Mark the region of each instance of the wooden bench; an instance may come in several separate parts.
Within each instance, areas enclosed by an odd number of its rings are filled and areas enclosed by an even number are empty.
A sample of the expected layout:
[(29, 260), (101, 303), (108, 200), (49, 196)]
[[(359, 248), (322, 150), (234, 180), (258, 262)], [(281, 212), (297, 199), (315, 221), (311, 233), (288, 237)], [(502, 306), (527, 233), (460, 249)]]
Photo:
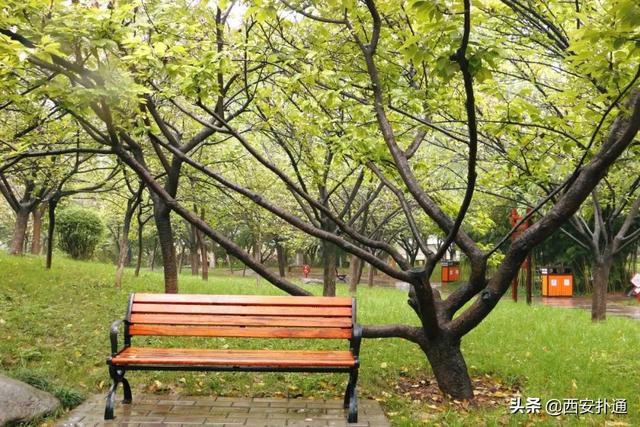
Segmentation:
[[(135, 293), (130, 295), (125, 318), (114, 322), (110, 329), (111, 355), (107, 360), (112, 383), (108, 393), (104, 419), (114, 419), (115, 394), (118, 384), (122, 383), (124, 394), (123, 403), (132, 403), (132, 392), (124, 373), (133, 370), (228, 371), (277, 372), (283, 371), (300, 372), (349, 372), (349, 380), (344, 396), (344, 407), (348, 409), (348, 422), (357, 422), (357, 405), (356, 386), (358, 374), (361, 327), (356, 324), (355, 299), (342, 297), (312, 297), (162, 294)], [(132, 345), (132, 336), (167, 336), (310, 339), (348, 339), (349, 350), (251, 350), (229, 349), (163, 348)], [(123, 325), (123, 347), (118, 349), (118, 335)]]

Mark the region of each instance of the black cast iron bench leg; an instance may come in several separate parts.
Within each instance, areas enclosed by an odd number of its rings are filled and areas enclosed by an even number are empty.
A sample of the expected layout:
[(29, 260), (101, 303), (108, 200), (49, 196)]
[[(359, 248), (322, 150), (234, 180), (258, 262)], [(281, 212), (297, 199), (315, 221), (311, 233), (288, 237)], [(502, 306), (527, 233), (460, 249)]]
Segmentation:
[(121, 380), (123, 385), (124, 397), (122, 403), (125, 404), (131, 404), (132, 402), (132, 394), (130, 386), (128, 381), (124, 376), (124, 372), (121, 378)]
[(110, 420), (114, 419), (114, 412), (115, 398), (118, 384), (122, 382), (124, 395), (123, 404), (130, 404), (132, 401), (132, 394), (129, 382), (124, 376), (125, 375), (125, 371), (121, 369), (117, 369), (112, 366), (109, 369), (112, 380), (112, 385), (110, 388), (106, 398), (106, 404), (104, 418), (106, 420)]
[(358, 409), (356, 388), (358, 375), (358, 368), (353, 368), (350, 372), (349, 382), (348, 383), (344, 398), (344, 408), (348, 410), (348, 423), (356, 423), (358, 418)]

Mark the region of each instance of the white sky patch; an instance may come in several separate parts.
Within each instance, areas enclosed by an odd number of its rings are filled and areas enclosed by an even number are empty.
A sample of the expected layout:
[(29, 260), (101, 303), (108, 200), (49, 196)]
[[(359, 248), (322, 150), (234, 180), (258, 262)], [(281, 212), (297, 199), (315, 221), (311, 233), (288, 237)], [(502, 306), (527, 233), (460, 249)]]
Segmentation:
[(248, 8), (247, 4), (243, 2), (233, 2), (232, 8), (227, 19), (227, 24), (230, 28), (235, 29), (241, 27), (244, 19), (244, 16)]

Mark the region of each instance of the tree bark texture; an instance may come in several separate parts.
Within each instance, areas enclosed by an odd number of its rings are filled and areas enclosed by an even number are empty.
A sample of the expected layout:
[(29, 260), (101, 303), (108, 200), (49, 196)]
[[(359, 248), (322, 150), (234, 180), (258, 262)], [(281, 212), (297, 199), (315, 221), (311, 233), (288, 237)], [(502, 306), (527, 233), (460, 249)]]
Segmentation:
[(154, 202), (154, 214), (158, 235), (159, 243), (163, 261), (163, 266), (165, 286), (165, 293), (178, 293), (178, 289), (177, 264), (175, 248), (173, 238), (173, 233), (170, 215), (170, 210), (164, 201), (158, 200), (158, 202)]
[(24, 244), (29, 220), (30, 214), (29, 210), (25, 209), (21, 209), (15, 212), (16, 218), (13, 235), (11, 240), (9, 249), (9, 253), (13, 255), (22, 255), (24, 250)]
[(192, 276), (198, 275), (198, 252), (197, 237), (197, 233), (196, 229), (194, 225), (190, 225), (189, 244), (190, 257), (191, 271)]
[(123, 225), (119, 243), (119, 252), (116, 272), (115, 277), (115, 288), (121, 288), (123, 275), (129, 251), (129, 234), (134, 213), (136, 209), (137, 205), (134, 200), (130, 199), (127, 204), (127, 207), (123, 221)]
[(369, 264), (368, 275), (367, 285), (371, 288), (374, 284), (374, 278), (376, 274), (376, 269), (373, 265)]
[(139, 277), (140, 267), (141, 269), (142, 257), (143, 253), (142, 230), (141, 226), (138, 230), (138, 250), (136, 264), (134, 275), (135, 277)]
[(31, 250), (31, 254), (38, 255), (40, 254), (42, 245), (41, 246), (42, 238), (42, 219), (44, 212), (44, 206), (36, 209), (32, 213), (33, 218), (32, 235)]
[(157, 238), (154, 242), (154, 244), (151, 256), (150, 263), (150, 269), (152, 272), (155, 268), (155, 267), (157, 252), (158, 243)]
[(441, 333), (437, 339), (428, 341), (425, 346), (421, 346), (427, 357), (437, 381), (439, 388), (445, 393), (459, 399), (474, 399), (473, 388), (466, 364), (460, 348), (460, 340)]
[(233, 275), (234, 273), (232, 260), (230, 255), (227, 252), (226, 257), (230, 274)]
[(612, 263), (612, 257), (605, 255), (605, 256), (596, 260), (593, 269), (593, 281), (592, 304), (592, 321), (601, 321), (606, 319), (607, 292), (609, 280), (609, 275)]
[(280, 242), (276, 243), (276, 251), (279, 271), (280, 277), (285, 277), (286, 275), (286, 256), (284, 247), (283, 247)]
[(361, 259), (352, 254), (350, 262), (349, 285), (349, 293), (355, 293), (360, 280), (360, 276), (362, 271), (362, 263)]
[(323, 260), (323, 296), (335, 296), (336, 292), (336, 249), (335, 245), (324, 240), (322, 244), (323, 250), (322, 258)]
[(185, 246), (183, 245), (181, 245), (180, 250), (180, 255), (178, 259), (178, 270), (179, 274), (182, 274), (182, 268), (184, 263), (185, 251)]
[[(202, 232), (200, 230), (196, 230), (196, 234), (198, 242), (198, 247), (200, 248), (201, 258), (202, 279), (206, 281), (208, 280), (209, 267), (209, 263), (208, 250), (207, 243)], [(201, 210), (201, 218), (204, 222), (205, 218), (205, 210), (204, 205)]]
[(196, 229), (197, 245), (200, 250), (200, 254), (201, 258), (200, 263), (201, 264), (202, 278), (204, 280), (208, 280), (208, 252), (207, 248), (206, 243), (203, 238), (202, 233)]
[(48, 219), (47, 242), (46, 268), (51, 270), (52, 262), (52, 258), (53, 246), (55, 243), (54, 235), (55, 237), (55, 211), (57, 206), (58, 200), (57, 198), (54, 198), (49, 201), (48, 206)]
[(201, 259), (202, 278), (204, 281), (208, 280), (209, 268), (209, 266), (208, 251), (206, 242), (202, 239), (201, 249), (201, 253), (202, 261)]

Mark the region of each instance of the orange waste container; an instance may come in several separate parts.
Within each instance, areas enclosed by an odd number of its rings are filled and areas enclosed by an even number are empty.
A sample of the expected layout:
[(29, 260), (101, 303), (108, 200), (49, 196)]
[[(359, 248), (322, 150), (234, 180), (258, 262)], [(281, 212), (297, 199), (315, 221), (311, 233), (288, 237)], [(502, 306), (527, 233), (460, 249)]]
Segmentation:
[(445, 283), (458, 281), (460, 276), (460, 269), (458, 261), (442, 261), (441, 268), (441, 282)]
[(563, 268), (548, 267), (541, 269), (542, 287), (542, 297), (573, 297), (573, 282), (574, 278), (569, 269)]

